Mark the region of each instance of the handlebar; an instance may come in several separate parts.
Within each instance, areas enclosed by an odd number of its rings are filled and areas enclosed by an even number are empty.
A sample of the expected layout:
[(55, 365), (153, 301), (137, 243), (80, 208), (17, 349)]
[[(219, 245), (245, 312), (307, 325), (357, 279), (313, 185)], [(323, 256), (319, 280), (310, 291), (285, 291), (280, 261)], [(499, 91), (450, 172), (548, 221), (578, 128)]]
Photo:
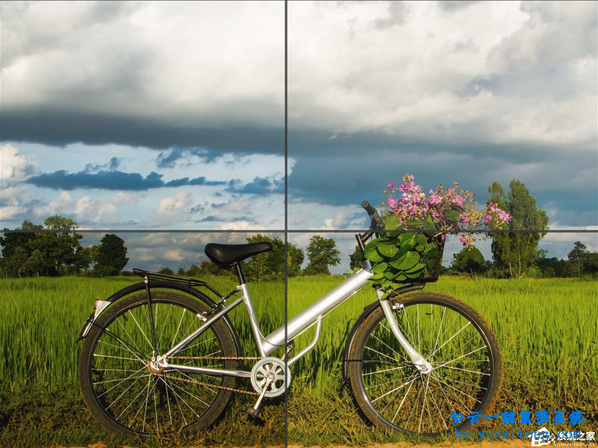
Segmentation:
[(371, 219), (371, 223), (370, 230), (374, 232), (379, 231), (384, 229), (384, 225), (380, 217), (376, 208), (370, 205), (367, 201), (362, 201), (361, 205), (366, 211)]

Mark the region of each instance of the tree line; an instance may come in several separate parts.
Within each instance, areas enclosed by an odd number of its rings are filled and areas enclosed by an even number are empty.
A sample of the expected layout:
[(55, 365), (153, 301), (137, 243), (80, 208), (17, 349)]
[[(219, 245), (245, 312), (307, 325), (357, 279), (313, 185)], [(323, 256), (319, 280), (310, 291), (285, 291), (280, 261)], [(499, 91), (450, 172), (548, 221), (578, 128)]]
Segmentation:
[[(466, 248), (454, 255), (450, 268), (443, 268), (442, 273), (452, 275), (466, 274), (498, 278), (543, 277), (569, 277), (598, 276), (598, 253), (588, 251), (586, 246), (577, 240), (566, 259), (547, 258), (547, 252), (538, 248), (540, 240), (546, 235), (549, 219), (545, 211), (537, 208), (535, 199), (522, 182), (513, 178), (506, 193), (498, 181), (489, 186), (489, 202), (493, 202), (512, 216), (507, 231), (490, 234), (492, 261), (486, 261), (480, 251), (474, 247)], [(100, 244), (86, 247), (81, 246), (82, 234), (76, 233), (77, 225), (73, 220), (56, 215), (46, 218), (43, 227), (24, 220), (19, 232), (6, 232), (0, 239), (2, 254), (0, 261), (0, 275), (8, 277), (75, 275), (109, 276), (121, 273), (128, 262), (127, 250), (122, 239), (115, 235), (108, 234), (103, 237)], [(246, 239), (248, 243), (271, 242), (273, 250), (250, 258), (242, 264), (247, 281), (274, 281), (300, 275), (330, 275), (330, 267), (340, 264), (340, 254), (334, 239), (313, 235), (304, 251), (291, 243), (287, 243), (285, 269), (285, 243), (279, 238), (273, 238), (263, 235), (256, 235)], [(193, 277), (216, 276), (234, 276), (234, 272), (221, 269), (209, 261), (204, 261), (197, 265), (193, 264), (190, 268), (180, 267), (176, 274)], [(362, 268), (365, 262), (361, 250), (356, 246), (350, 257), (349, 272)], [(174, 274), (171, 268), (162, 268), (158, 271), (165, 274)], [(306, 268), (301, 267), (307, 257)]]
[(5, 228), (4, 233), (0, 240), (2, 248), (2, 257), (0, 261), (0, 276), (6, 277), (54, 276), (63, 275), (82, 275), (101, 276), (118, 275), (124, 268), (129, 260), (126, 256), (127, 250), (122, 239), (112, 234), (106, 234), (101, 240), (100, 244), (85, 247), (81, 246), (80, 241), (84, 236), (75, 232), (78, 227), (76, 221), (57, 215), (46, 218), (43, 225), (37, 225), (28, 220), (24, 221), (21, 227), (16, 230), (21, 232), (10, 232)]
[[(567, 259), (547, 258), (547, 250), (538, 249), (539, 242), (547, 233), (549, 219), (545, 211), (537, 208), (535, 200), (523, 183), (514, 179), (509, 183), (509, 191), (505, 194), (503, 187), (496, 181), (488, 189), (490, 194), (489, 201), (497, 203), (500, 208), (508, 212), (512, 218), (508, 229), (515, 232), (491, 234), (492, 261), (486, 261), (480, 251), (473, 246), (454, 255), (451, 266), (445, 273), (452, 274), (466, 273), (496, 278), (544, 277), (542, 278), (598, 276), (598, 253), (588, 251), (586, 246), (579, 241), (575, 242), (573, 249), (567, 254)], [(536, 232), (525, 232), (533, 229)]]
[[(286, 273), (290, 277), (295, 277), (301, 275), (331, 275), (330, 267), (340, 264), (340, 252), (337, 248), (334, 239), (314, 235), (310, 240), (305, 252), (292, 243), (287, 243), (286, 258), (286, 268), (285, 264), (285, 243), (279, 238), (272, 238), (259, 234), (246, 239), (248, 243), (268, 242), (272, 244), (272, 251), (258, 254), (243, 262), (243, 272), (247, 281), (272, 281), (283, 280)], [(199, 265), (193, 265), (188, 269), (181, 267), (177, 270), (177, 275), (194, 277), (223, 276), (235, 277), (234, 271), (220, 269), (214, 263), (205, 260)], [(169, 268), (160, 268), (159, 273), (173, 275), (174, 271)], [(304, 269), (300, 268), (307, 257), (308, 263)]]

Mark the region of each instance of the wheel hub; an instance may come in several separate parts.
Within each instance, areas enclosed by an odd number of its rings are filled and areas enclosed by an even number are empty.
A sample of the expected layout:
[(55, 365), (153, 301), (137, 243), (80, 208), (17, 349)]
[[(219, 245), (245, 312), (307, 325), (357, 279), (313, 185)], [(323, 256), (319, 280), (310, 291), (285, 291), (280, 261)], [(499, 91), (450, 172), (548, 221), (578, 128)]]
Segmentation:
[(163, 357), (159, 357), (157, 358), (153, 358), (149, 360), (147, 364), (148, 368), (152, 374), (159, 374), (163, 372), (168, 365), (166, 361)]

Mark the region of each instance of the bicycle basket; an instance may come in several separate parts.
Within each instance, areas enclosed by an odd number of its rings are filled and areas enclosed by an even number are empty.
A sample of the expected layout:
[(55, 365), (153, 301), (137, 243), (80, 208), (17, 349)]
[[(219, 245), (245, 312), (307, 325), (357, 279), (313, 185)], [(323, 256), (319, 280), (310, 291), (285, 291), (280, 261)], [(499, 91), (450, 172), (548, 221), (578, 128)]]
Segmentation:
[(441, 262), (445, 243), (440, 235), (408, 232), (396, 234), (385, 234), (369, 243), (366, 247), (365, 255), (373, 264), (372, 271), (374, 275), (369, 279), (377, 287), (387, 289), (410, 283), (434, 282), (438, 280), (441, 268)]

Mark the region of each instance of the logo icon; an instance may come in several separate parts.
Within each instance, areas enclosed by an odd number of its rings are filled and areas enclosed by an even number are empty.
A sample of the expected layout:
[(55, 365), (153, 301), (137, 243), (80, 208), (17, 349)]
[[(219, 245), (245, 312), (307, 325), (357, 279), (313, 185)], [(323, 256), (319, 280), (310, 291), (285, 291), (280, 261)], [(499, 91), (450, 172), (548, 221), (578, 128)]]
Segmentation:
[(546, 427), (542, 427), (542, 428), (538, 430), (533, 432), (531, 440), (531, 447), (537, 447), (544, 446), (553, 443), (555, 437)]

